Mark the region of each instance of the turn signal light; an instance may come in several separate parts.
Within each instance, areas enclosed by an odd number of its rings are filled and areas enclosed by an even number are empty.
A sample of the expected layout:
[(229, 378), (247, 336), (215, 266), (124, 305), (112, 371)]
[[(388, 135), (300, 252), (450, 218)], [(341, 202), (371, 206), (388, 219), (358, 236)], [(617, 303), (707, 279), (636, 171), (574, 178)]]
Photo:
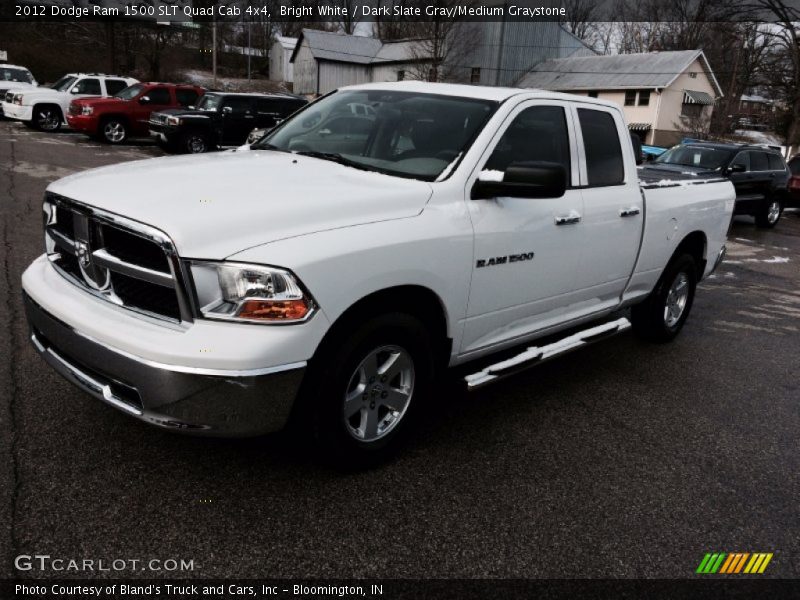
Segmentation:
[(281, 300), (282, 301), (272, 300), (250, 299), (243, 302), (236, 317), (247, 319), (276, 320), (299, 320), (304, 318), (308, 314), (310, 307), (305, 299)]

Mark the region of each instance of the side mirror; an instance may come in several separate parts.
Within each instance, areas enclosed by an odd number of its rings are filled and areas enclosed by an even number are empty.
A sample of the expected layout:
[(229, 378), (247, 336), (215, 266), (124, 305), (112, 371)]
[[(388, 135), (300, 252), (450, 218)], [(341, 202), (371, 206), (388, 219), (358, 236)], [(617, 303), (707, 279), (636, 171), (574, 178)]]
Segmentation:
[(146, 104), (150, 103), (151, 100), (150, 97), (145, 95), (140, 98), (139, 101), (140, 104)]
[(194, 110), (197, 108), (194, 105), (190, 105), (186, 108), (189, 110)]
[(71, 95), (72, 94), (76, 94), (80, 93), (80, 89), (77, 85), (70, 90)]
[(745, 172), (747, 171), (747, 167), (743, 164), (739, 163), (736, 163), (731, 165), (728, 169), (729, 174), (730, 173), (740, 173)]
[(483, 171), (473, 185), (471, 192), (471, 199), (476, 200), (503, 197), (530, 198), (557, 198), (564, 195), (567, 185), (567, 175), (564, 166), (558, 163), (538, 161), (512, 163), (499, 179), (497, 171)]
[(233, 112), (233, 108), (230, 106), (225, 106), (224, 108), (223, 106), (222, 112), (225, 114), (230, 114)]

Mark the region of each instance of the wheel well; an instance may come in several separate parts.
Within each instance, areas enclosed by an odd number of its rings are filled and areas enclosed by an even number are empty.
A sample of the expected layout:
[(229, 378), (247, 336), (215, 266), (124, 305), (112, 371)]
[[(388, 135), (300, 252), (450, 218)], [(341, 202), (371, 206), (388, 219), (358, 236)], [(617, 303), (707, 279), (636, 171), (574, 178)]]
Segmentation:
[(64, 114), (62, 109), (60, 105), (52, 103), (45, 102), (41, 102), (33, 105), (33, 111), (35, 114), (36, 110), (46, 107), (53, 108), (57, 110), (62, 121), (64, 118)]
[(123, 122), (124, 124), (129, 125), (130, 123), (128, 116), (123, 114), (105, 114), (100, 117), (100, 123), (104, 123), (112, 119), (117, 119)]
[(698, 266), (698, 277), (701, 277), (705, 270), (706, 260), (707, 239), (704, 233), (700, 231), (694, 231), (686, 236), (677, 247), (673, 255), (673, 258), (682, 254), (686, 253), (692, 256)]
[(452, 342), (447, 333), (447, 318), (443, 303), (436, 293), (424, 286), (412, 285), (406, 285), (388, 288), (374, 292), (358, 300), (339, 316), (326, 334), (320, 346), (322, 348), (337, 339), (342, 332), (369, 318), (390, 312), (400, 312), (412, 315), (424, 323), (430, 332), (435, 346), (433, 350), (437, 361), (437, 366), (445, 366), (449, 360)]

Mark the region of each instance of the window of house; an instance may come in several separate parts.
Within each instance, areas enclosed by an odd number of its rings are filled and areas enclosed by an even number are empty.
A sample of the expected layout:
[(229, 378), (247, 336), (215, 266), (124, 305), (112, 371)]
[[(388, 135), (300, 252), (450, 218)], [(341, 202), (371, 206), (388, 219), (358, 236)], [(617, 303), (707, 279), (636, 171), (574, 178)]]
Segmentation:
[(703, 105), (697, 104), (683, 103), (681, 110), (681, 115), (686, 117), (693, 118), (701, 117), (703, 112)]
[(596, 91), (589, 91), (587, 95), (591, 98), (598, 98), (598, 92)]
[(627, 106), (634, 106), (636, 103), (636, 91), (631, 90), (625, 92), (625, 96), (624, 105)]
[(397, 81), (403, 81), (405, 78), (405, 71), (403, 70), (398, 70), (397, 73)]
[(570, 145), (565, 112), (562, 107), (541, 105), (525, 109), (518, 115), (504, 133), (483, 169), (505, 172), (512, 163), (520, 162), (543, 161), (562, 163), (568, 175), (570, 171)]
[(475, 84), (480, 83), (480, 68), (474, 67), (471, 70), (470, 79), (470, 83)]
[(579, 108), (578, 113), (584, 145), (589, 187), (617, 185), (623, 183), (624, 177), (624, 167), (621, 147), (616, 124), (611, 114), (603, 111)]
[(695, 79), (697, 77), (697, 73), (695, 72), (689, 72), (688, 75), (691, 78)]
[(650, 101), (650, 90), (643, 90), (639, 92), (638, 106), (648, 106)]

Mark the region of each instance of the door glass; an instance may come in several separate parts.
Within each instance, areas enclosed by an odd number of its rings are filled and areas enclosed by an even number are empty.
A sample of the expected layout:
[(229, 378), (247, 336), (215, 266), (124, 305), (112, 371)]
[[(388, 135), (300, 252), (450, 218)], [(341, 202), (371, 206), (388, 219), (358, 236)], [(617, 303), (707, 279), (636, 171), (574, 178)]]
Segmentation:
[(223, 106), (226, 108), (231, 107), (231, 114), (236, 115), (242, 115), (250, 110), (250, 99), (241, 97), (231, 97), (225, 99)]
[(159, 105), (169, 105), (171, 102), (169, 90), (165, 88), (153, 88), (144, 94), (150, 98), (150, 104)]
[(106, 79), (106, 88), (108, 96), (115, 95), (127, 87), (129, 86), (124, 80), (114, 79)]
[(776, 171), (781, 171), (785, 170), (784, 167), (783, 162), (780, 156), (776, 154), (770, 153), (766, 155), (768, 156), (769, 170)]
[(747, 171), (751, 170), (750, 169), (750, 165), (749, 154), (748, 152), (741, 152), (731, 161), (731, 165), (741, 164), (745, 166)]
[(766, 153), (760, 152), (750, 152), (751, 171), (757, 172), (758, 171), (768, 171), (769, 165)]
[(581, 126), (586, 158), (588, 181), (588, 186), (606, 186), (622, 184), (624, 179), (624, 167), (621, 147), (615, 122), (610, 113), (596, 110), (579, 108), (578, 113)]
[(103, 94), (102, 93), (99, 79), (81, 79), (75, 86), (79, 89), (74, 93), (78, 94), (99, 95)]
[(569, 138), (564, 108), (556, 106), (533, 106), (522, 111), (505, 131), (483, 169), (504, 172), (512, 163), (538, 161), (556, 162), (563, 165), (568, 175), (570, 171), (570, 159)]

